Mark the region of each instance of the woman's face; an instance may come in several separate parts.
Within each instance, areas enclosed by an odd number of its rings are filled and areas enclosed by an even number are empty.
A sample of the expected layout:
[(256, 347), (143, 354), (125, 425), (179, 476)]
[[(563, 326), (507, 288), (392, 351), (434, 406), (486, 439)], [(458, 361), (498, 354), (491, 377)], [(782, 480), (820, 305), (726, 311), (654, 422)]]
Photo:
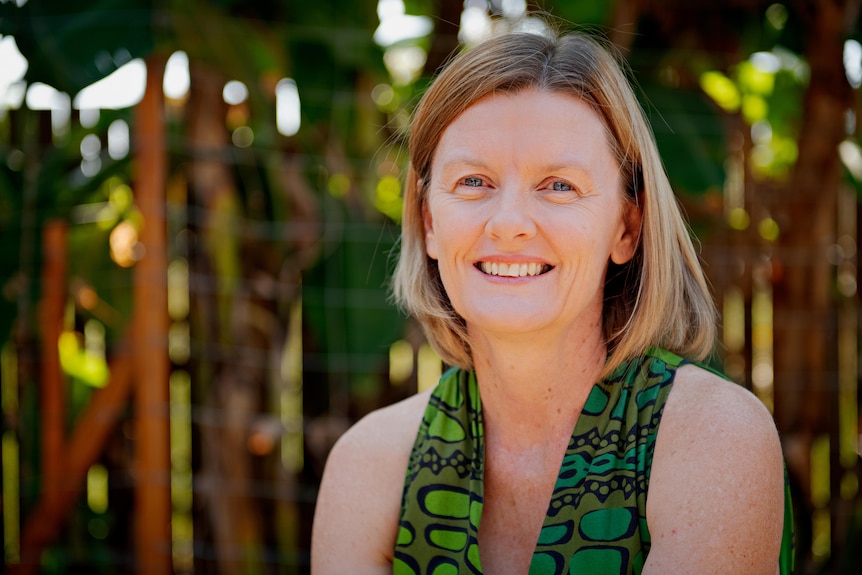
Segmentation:
[(430, 182), (423, 211), (427, 254), (437, 261), (443, 283), (455, 310), (466, 320), (469, 333), (506, 334), (556, 330), (560, 335), (571, 330), (601, 330), (603, 287), (608, 260), (623, 264), (633, 256), (640, 224), (640, 210), (624, 200), (618, 166), (610, 150), (602, 122), (587, 104), (572, 96), (533, 90), (488, 96), (470, 107), (445, 129), (432, 161)]

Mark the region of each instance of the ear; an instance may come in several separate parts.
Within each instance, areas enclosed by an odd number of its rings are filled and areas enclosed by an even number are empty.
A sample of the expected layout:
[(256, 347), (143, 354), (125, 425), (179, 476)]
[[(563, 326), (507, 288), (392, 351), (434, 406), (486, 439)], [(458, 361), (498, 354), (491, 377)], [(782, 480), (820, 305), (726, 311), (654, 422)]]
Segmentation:
[(623, 231), (611, 253), (611, 261), (618, 265), (624, 264), (632, 259), (639, 243), (641, 231), (643, 213), (639, 203), (631, 202), (626, 202), (623, 211), (622, 225)]
[(425, 249), (428, 256), (433, 259), (438, 259), (438, 249), (436, 241), (436, 236), (434, 232), (432, 216), (427, 201), (424, 201), (422, 207), (422, 218), (425, 240)]

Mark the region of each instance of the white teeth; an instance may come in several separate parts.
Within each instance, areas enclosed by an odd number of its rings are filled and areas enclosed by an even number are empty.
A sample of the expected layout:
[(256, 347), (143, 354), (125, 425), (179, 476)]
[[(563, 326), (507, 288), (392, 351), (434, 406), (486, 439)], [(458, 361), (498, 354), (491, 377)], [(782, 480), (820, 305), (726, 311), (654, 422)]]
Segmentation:
[(525, 263), (512, 263), (512, 264), (493, 262), (481, 262), (480, 267), (483, 272), (489, 275), (508, 277), (530, 277), (540, 275), (544, 269), (543, 265), (535, 262)]

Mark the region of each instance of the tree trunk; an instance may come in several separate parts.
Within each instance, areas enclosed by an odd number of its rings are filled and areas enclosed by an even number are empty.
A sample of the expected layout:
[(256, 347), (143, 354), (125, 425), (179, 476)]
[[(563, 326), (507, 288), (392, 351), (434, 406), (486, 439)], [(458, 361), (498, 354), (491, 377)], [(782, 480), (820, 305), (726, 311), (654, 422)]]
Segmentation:
[(243, 289), (243, 262), (240, 232), (242, 216), (233, 171), (229, 163), (231, 149), (225, 124), (226, 107), (221, 94), (226, 80), (218, 73), (192, 62), (188, 136), (193, 160), (189, 168), (191, 216), (190, 228), (195, 239), (190, 257), (190, 286), (193, 348), (201, 351), (193, 360), (194, 403), (204, 406), (207, 417), (199, 427), (201, 461), (195, 484), (196, 508), (204, 510), (204, 515), (197, 518), (196, 532), (210, 535), (216, 564), (207, 563), (196, 555), (196, 570), (205, 573), (256, 573), (262, 570), (263, 524), (259, 506), (254, 496), (255, 481), (253, 456), (248, 447), (250, 431), (257, 415), (263, 412), (262, 400), (266, 386), (266, 350), (270, 342), (253, 338), (253, 324), (258, 321), (269, 322), (250, 303)]
[[(806, 500), (810, 500), (810, 456), (812, 440), (818, 435), (831, 434), (831, 449), (838, 450), (834, 426), (837, 391), (837, 309), (834, 294), (835, 268), (827, 259), (827, 250), (836, 243), (836, 209), (842, 170), (836, 146), (846, 137), (846, 111), (854, 105), (843, 67), (843, 44), (846, 37), (848, 12), (851, 2), (843, 0), (806, 0), (797, 3), (805, 23), (806, 55), (812, 74), (803, 105), (805, 112), (798, 140), (798, 161), (777, 205), (775, 218), (781, 229), (773, 267), (774, 315), (775, 418), (784, 442), (788, 467), (804, 491)], [(832, 468), (832, 499), (839, 500), (836, 479), (840, 480), (839, 469)], [(840, 534), (832, 531), (833, 557), (840, 552)]]

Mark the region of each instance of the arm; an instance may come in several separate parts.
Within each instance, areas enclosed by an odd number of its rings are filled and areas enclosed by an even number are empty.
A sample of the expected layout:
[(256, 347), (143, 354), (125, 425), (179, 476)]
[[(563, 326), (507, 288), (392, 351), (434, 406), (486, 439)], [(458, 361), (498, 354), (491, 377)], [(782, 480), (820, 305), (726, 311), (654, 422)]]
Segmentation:
[(311, 570), (314, 575), (349, 573), (364, 575), (391, 573), (393, 555), (399, 519), (401, 498), (408, 459), (429, 395), (424, 393), (397, 404), (369, 414), (350, 429), (336, 444), (328, 457), (318, 496), (312, 533)]
[(653, 544), (642, 575), (663, 575), (744, 573), (748, 575), (776, 575), (783, 523), (783, 461), (780, 443), (772, 418), (760, 401), (746, 390), (694, 366), (686, 366), (679, 371), (666, 405), (656, 444), (647, 501), (647, 518)]

